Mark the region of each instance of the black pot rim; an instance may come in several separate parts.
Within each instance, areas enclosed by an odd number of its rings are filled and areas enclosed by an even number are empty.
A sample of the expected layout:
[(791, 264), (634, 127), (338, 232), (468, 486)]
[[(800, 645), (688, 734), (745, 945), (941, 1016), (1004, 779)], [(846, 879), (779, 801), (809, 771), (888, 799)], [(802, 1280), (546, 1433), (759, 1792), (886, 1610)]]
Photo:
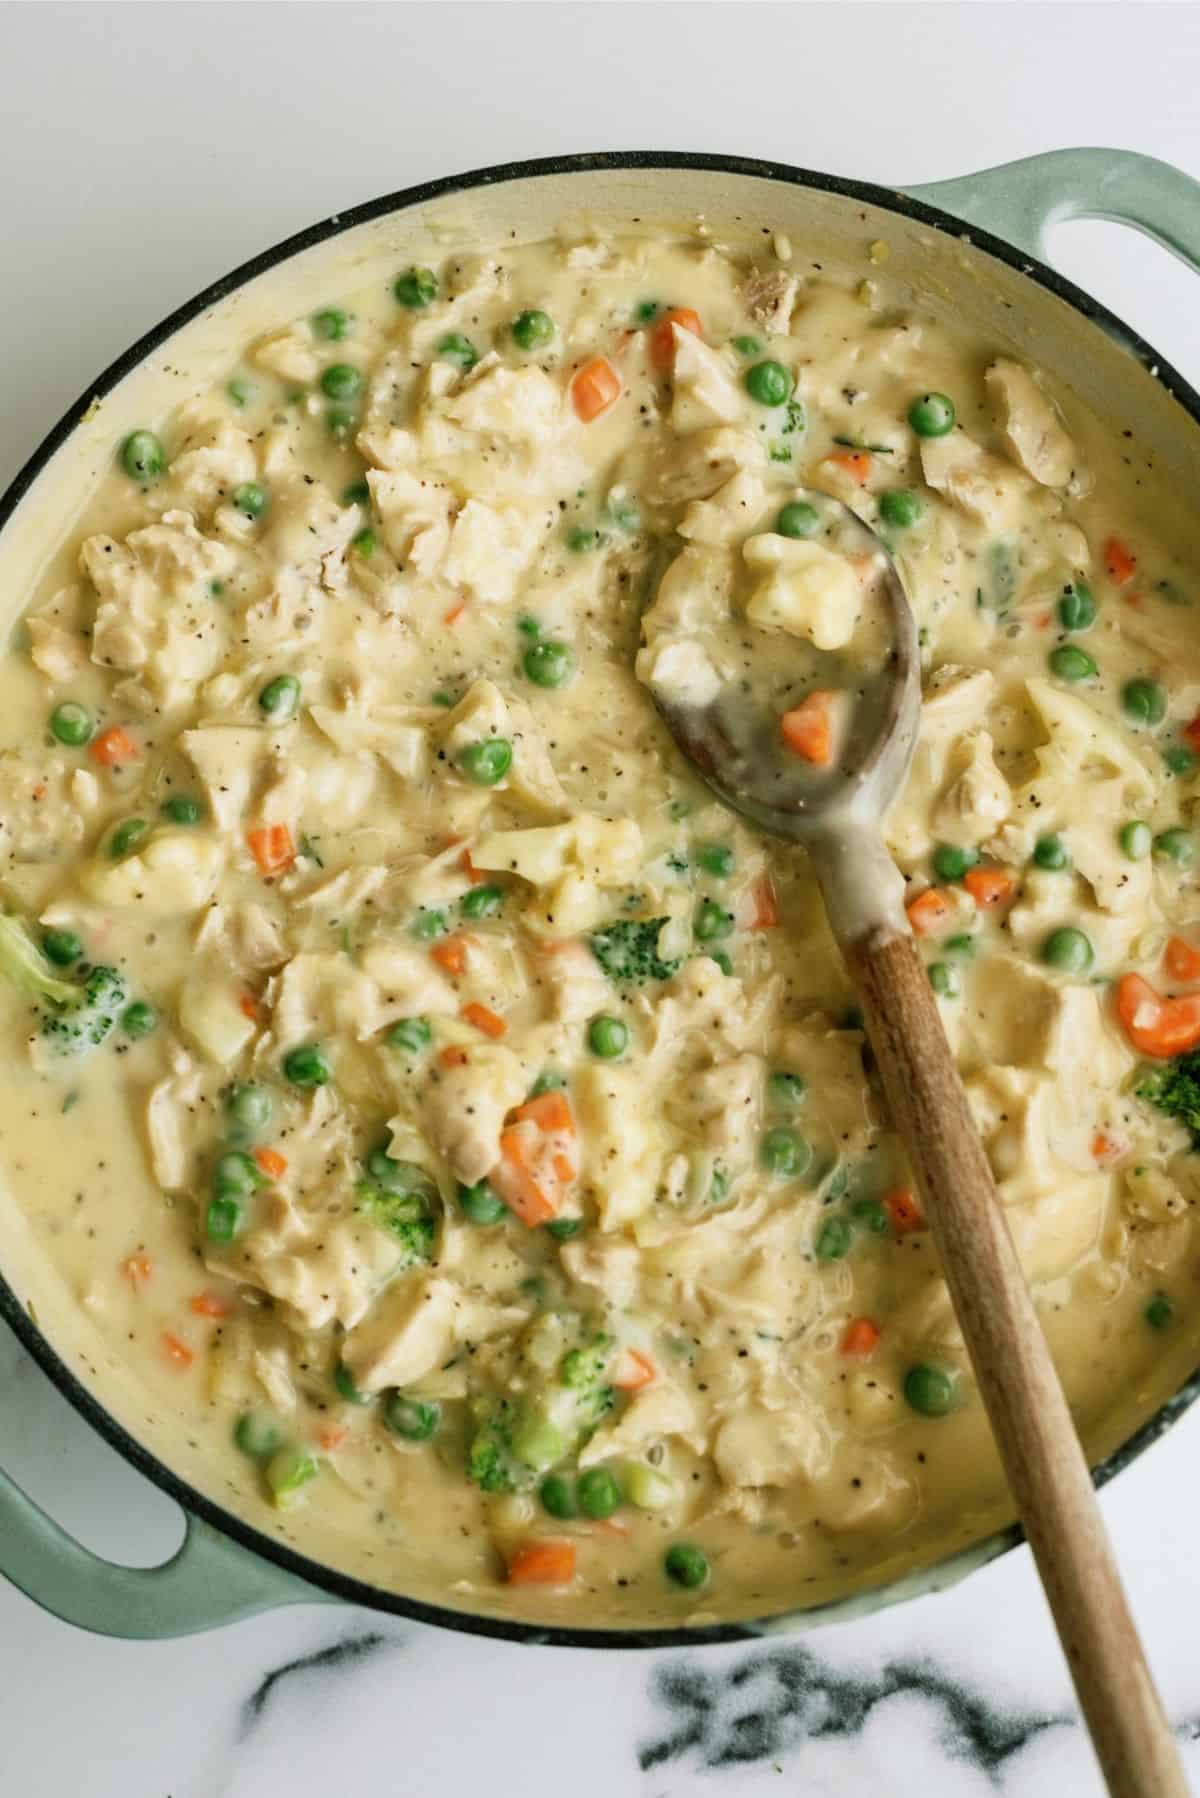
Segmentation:
[[(4, 529), (29, 489), (81, 420), (89, 405), (109, 392), (181, 328), (249, 282), (297, 254), (366, 223), (454, 193), (543, 177), (630, 169), (697, 170), (751, 177), (823, 192), (883, 208), (976, 246), (1070, 305), (1090, 323), (1117, 333), (1151, 376), (1200, 424), (1200, 393), (1139, 334), (1088, 293), (1044, 263), (986, 231), (901, 192), (874, 184), (749, 157), (691, 152), (631, 151), (571, 154), (491, 166), (398, 190), (321, 220), (251, 258), (183, 304), (112, 362), (54, 425), (0, 497), (0, 532)], [(538, 1625), (458, 1611), (391, 1593), (316, 1562), (258, 1531), (184, 1481), (126, 1430), (61, 1359), (0, 1273), (0, 1314), (32, 1358), (82, 1418), (132, 1466), (192, 1515), (259, 1558), (347, 1603), (470, 1634), (537, 1645), (585, 1648), (673, 1648), (761, 1640), (762, 1629), (751, 1623), (627, 1630)], [(1200, 1394), (1199, 1370), (1093, 1473), (1097, 1487), (1115, 1476), (1163, 1434)], [(1011, 1546), (1023, 1540), (1019, 1527), (997, 1534)], [(888, 1590), (882, 1585), (856, 1595), (865, 1604)]]

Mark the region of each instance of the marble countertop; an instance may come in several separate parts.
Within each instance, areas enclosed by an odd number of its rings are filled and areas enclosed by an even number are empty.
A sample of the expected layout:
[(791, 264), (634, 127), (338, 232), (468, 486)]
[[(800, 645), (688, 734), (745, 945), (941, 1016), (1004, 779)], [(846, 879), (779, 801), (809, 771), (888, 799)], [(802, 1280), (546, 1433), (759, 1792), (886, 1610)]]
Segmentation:
[[(1157, 153), (1200, 175), (1200, 10), (1190, 6), (802, 5), (192, 5), (0, 5), (0, 147), (7, 235), (0, 309), (6, 358), (0, 483), (98, 368), (198, 287), (259, 248), (331, 210), (415, 180), (512, 157), (622, 145), (736, 150), (879, 180), (929, 180), (1058, 145), (1112, 141)], [(0, 1581), (0, 1790), (33, 1798), (421, 1798), (559, 1798), (747, 1798), (784, 1790), (815, 1798), (1087, 1798), (1101, 1787), (1027, 1551), (1018, 1550), (949, 1593), (781, 1644), (647, 1655), (516, 1648), (336, 1606), (295, 1607), (206, 1636), (154, 1644), (109, 1642), (63, 1626)], [(1192, 1780), (1200, 1791), (1200, 1686), (1192, 1622), (1200, 1607), (1194, 1495), (1200, 1484), (1199, 1407), (1104, 1493), (1102, 1503)], [(165, 1559), (181, 1536), (179, 1512), (92, 1435), (0, 1326), (0, 1462), (90, 1548), (143, 1566)], [(1196, 279), (1153, 246), (1109, 226), (1075, 225), (1055, 239), (1055, 257), (1197, 380)]]

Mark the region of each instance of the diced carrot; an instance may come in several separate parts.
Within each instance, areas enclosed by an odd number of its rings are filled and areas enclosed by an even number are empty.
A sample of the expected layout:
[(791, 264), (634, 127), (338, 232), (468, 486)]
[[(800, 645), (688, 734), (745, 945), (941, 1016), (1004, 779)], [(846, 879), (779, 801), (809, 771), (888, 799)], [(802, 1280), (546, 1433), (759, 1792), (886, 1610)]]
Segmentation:
[(44, 782), (39, 782), (32, 790), (32, 797), (35, 802), (39, 802), (47, 796), (48, 790), (48, 785)]
[(634, 1392), (652, 1383), (658, 1375), (653, 1362), (638, 1350), (627, 1348), (621, 1353), (611, 1384), (623, 1391)]
[(438, 1059), (441, 1066), (445, 1068), (451, 1068), (466, 1065), (468, 1061), (468, 1056), (464, 1048), (458, 1045), (447, 1045), (439, 1053)]
[(1137, 567), (1137, 557), (1127, 544), (1113, 535), (1104, 544), (1104, 563), (1107, 575), (1118, 584), (1125, 584), (1133, 577)]
[(443, 616), (443, 621), (446, 626), (453, 626), (465, 612), (467, 608), (466, 600), (460, 600), (449, 607)]
[(967, 870), (962, 883), (980, 908), (988, 908), (1000, 904), (1010, 897), (1014, 888), (1014, 882), (1011, 876), (1002, 870), (991, 867), (978, 867)]
[(699, 315), (691, 308), (672, 308), (662, 315), (649, 336), (649, 353), (651, 362), (660, 372), (667, 373), (673, 369), (676, 349), (676, 342), (673, 327), (677, 326), (698, 336), (702, 336), (702, 325)]
[(462, 1007), (461, 1016), (482, 1033), (492, 1038), (502, 1038), (507, 1032), (508, 1026), (505, 1019), (486, 1005), (476, 1001), (472, 1001)]
[(324, 1452), (330, 1452), (337, 1449), (347, 1438), (349, 1434), (348, 1428), (343, 1425), (325, 1425), (319, 1429), (316, 1435), (317, 1444)]
[(467, 959), (467, 940), (461, 933), (447, 937), (433, 946), (430, 951), (431, 958), (446, 972), (454, 977), (459, 977), (465, 972)]
[(894, 1231), (898, 1235), (904, 1235), (927, 1228), (926, 1220), (913, 1193), (907, 1188), (893, 1188), (883, 1195), (882, 1204)]
[(110, 726), (96, 736), (90, 746), (90, 753), (93, 760), (103, 767), (119, 767), (140, 759), (142, 753), (140, 747), (122, 726)]
[(513, 1122), (532, 1121), (546, 1134), (560, 1133), (573, 1137), (576, 1133), (576, 1124), (569, 1100), (561, 1090), (551, 1090), (538, 1095), (522, 1104), (513, 1112)]
[(950, 895), (943, 889), (931, 886), (909, 903), (906, 909), (909, 922), (914, 934), (921, 936), (934, 934), (948, 926), (954, 917), (955, 909)]
[(268, 877), (283, 871), (295, 861), (296, 852), (289, 827), (281, 823), (257, 827), (246, 834), (247, 844), (263, 876)]
[(566, 1585), (575, 1576), (576, 1552), (574, 1544), (567, 1540), (553, 1540), (531, 1540), (520, 1544), (509, 1557), (507, 1565), (507, 1581), (514, 1585)]
[(121, 1272), (135, 1289), (149, 1282), (153, 1272), (153, 1265), (149, 1256), (142, 1253), (129, 1256), (121, 1265)]
[(277, 1180), (286, 1172), (288, 1164), (286, 1157), (278, 1151), (268, 1147), (259, 1147), (253, 1150), (253, 1158), (258, 1167), (269, 1179)]
[(1179, 936), (1172, 936), (1167, 943), (1164, 955), (1164, 965), (1167, 973), (1173, 980), (1181, 982), (1192, 982), (1200, 980), (1200, 952)]
[(245, 1017), (251, 1021), (257, 1022), (259, 1015), (259, 1009), (257, 999), (250, 993), (244, 991), (239, 997), (239, 1007)]
[(230, 1315), (232, 1308), (231, 1303), (221, 1294), (207, 1290), (194, 1295), (189, 1302), (189, 1309), (196, 1315), (212, 1319), (219, 1319)]
[(477, 869), (473, 863), (470, 852), (469, 847), (463, 849), (459, 859), (459, 865), (462, 871), (473, 884), (485, 884), (492, 878), (488, 872)]
[(865, 1357), (870, 1355), (878, 1345), (881, 1337), (880, 1327), (871, 1318), (863, 1316), (851, 1320), (842, 1337), (840, 1347), (842, 1354), (851, 1357)]
[(584, 422), (591, 422), (612, 406), (621, 393), (621, 379), (607, 358), (597, 357), (584, 364), (577, 372), (571, 384), (571, 398), (576, 415)]
[(1097, 1130), (1091, 1144), (1091, 1154), (1096, 1161), (1102, 1164), (1108, 1164), (1117, 1159), (1123, 1152), (1123, 1145), (1109, 1136), (1103, 1130)]
[(567, 1184), (559, 1178), (556, 1165), (551, 1167), (549, 1180), (541, 1171), (541, 1157), (534, 1153), (537, 1134), (536, 1127), (525, 1121), (507, 1128), (500, 1135), (501, 1160), (488, 1177), (494, 1189), (517, 1218), (531, 1228), (547, 1222), (557, 1216), (563, 1201), (562, 1187)]
[(169, 1360), (180, 1369), (185, 1369), (191, 1366), (194, 1360), (194, 1354), (188, 1345), (171, 1332), (163, 1331), (161, 1338), (161, 1344), (164, 1352)]
[(768, 874), (764, 874), (753, 883), (752, 894), (754, 910), (749, 927), (755, 930), (769, 929), (778, 927), (780, 920), (777, 898), (772, 880)]
[(1140, 975), (1128, 973), (1117, 982), (1116, 1001), (1119, 1019), (1130, 1042), (1141, 1053), (1154, 1059), (1166, 1059), (1200, 1046), (1200, 993), (1165, 999)]
[(816, 766), (828, 766), (833, 760), (833, 726), (831, 707), (835, 694), (824, 690), (814, 690), (806, 695), (799, 705), (783, 714), (780, 721), (780, 731), (786, 747), (798, 756)]
[(1034, 621), (1035, 627), (1040, 631), (1048, 629), (1051, 626), (1053, 614), (1049, 611), (1045, 611), (1037, 615)]
[(838, 449), (825, 459), (847, 474), (859, 485), (865, 485), (872, 471), (873, 464), (871, 455), (866, 451), (847, 449)]

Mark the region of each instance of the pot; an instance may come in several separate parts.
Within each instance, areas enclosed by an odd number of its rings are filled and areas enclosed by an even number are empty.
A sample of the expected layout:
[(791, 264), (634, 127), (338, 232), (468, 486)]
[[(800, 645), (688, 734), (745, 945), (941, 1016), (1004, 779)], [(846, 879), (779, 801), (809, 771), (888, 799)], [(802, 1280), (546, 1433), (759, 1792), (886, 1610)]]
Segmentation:
[[(1048, 224), (1075, 217), (1108, 217), (1144, 231), (1200, 270), (1200, 184), (1161, 162), (1119, 150), (1061, 150), (936, 185), (898, 191), (739, 157), (660, 153), (582, 155), (488, 169), (395, 193), (315, 225), (227, 275), (163, 322), (104, 372), (37, 449), (0, 502), (0, 568), (14, 571), (3, 587), (17, 594), (107, 465), (117, 437), (191, 393), (201, 372), (305, 303), (288, 304), (290, 291), (349, 288), (429, 251), (450, 232), (478, 243), (543, 237), (568, 220), (670, 221), (701, 214), (721, 230), (768, 223), (800, 243), (850, 257), (875, 240), (885, 247), (889, 274), (908, 279), (925, 298), (1065, 380), (1093, 410), (1131, 429), (1178, 493), (1200, 488), (1200, 397), (1139, 335), (1046, 264), (1043, 243)], [(191, 1468), (160, 1461), (131, 1372), (106, 1359), (74, 1300), (52, 1273), (12, 1197), (0, 1192), (0, 1316), (79, 1413), (137, 1469), (183, 1506), (187, 1529), (180, 1551), (156, 1569), (111, 1565), (72, 1540), (0, 1471), (0, 1571), (45, 1609), (81, 1627), (120, 1638), (171, 1638), (298, 1602), (349, 1602), (470, 1632), (518, 1640), (593, 1647), (663, 1646), (723, 1641), (807, 1628), (949, 1586), (1022, 1540), (1017, 1526), (985, 1534), (969, 1547), (834, 1603), (746, 1623), (626, 1630), (531, 1625), (399, 1595), (304, 1557), (212, 1500)], [(1096, 1482), (1111, 1478), (1162, 1434), (1200, 1393), (1194, 1345), (1182, 1342), (1118, 1440), (1101, 1441)]]

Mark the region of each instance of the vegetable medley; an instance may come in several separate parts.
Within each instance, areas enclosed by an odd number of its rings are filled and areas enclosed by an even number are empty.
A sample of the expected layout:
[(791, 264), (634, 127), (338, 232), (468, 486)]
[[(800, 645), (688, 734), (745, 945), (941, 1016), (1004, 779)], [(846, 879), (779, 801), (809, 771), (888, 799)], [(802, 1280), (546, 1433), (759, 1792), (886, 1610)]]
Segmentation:
[(331, 301), (254, 343), (208, 392), (119, 441), (62, 579), (42, 586), (11, 642), (0, 767), (0, 943), (12, 1040), (27, 1043), (0, 1122), (17, 1186), (87, 1308), (206, 1431), (226, 1499), (321, 1556), (370, 1538), (373, 1579), (398, 1582), (418, 1551), (456, 1591), (542, 1586), (538, 1603), (763, 1609), (858, 1577), (997, 1498), (997, 1476), (943, 1279), (803, 853), (760, 837), (713, 801), (674, 752), (650, 694), (698, 701), (751, 665), (791, 670), (779, 725), (786, 752), (819, 767), (836, 753), (839, 696), (812, 671), (832, 655), (853, 679), (865, 567), (838, 551), (811, 490), (843, 499), (885, 537), (920, 620), (925, 696), (917, 760), (888, 828), (918, 935), (1019, 1248), (1081, 1411), (1095, 1415), (1136, 1380), (1192, 1295), (1200, 1106), (1200, 920), (1193, 827), (1200, 716), (1193, 575), (1141, 521), (1103, 429), (1029, 367), (892, 294), (865, 243), (863, 269), (824, 268), (778, 237), (745, 254), (698, 236), (581, 240), (397, 269), (392, 286)]

